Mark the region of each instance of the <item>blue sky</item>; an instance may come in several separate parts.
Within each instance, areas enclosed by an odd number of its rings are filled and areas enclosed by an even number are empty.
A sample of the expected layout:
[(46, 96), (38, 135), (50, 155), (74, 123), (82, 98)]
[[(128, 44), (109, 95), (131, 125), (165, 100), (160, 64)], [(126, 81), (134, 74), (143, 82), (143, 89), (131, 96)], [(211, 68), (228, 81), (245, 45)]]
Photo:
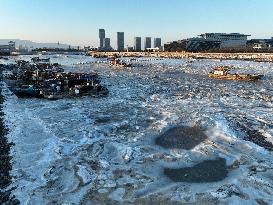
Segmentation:
[(111, 43), (115, 48), (116, 40), (116, 31), (125, 31), (126, 44), (132, 45), (134, 36), (142, 36), (161, 37), (163, 42), (191, 37), (206, 32), (239, 32), (252, 35), (252, 38), (270, 38), (273, 34), (273, 0), (0, 0), (0, 38), (17, 38), (31, 40), (39, 42), (57, 42), (68, 43), (74, 45), (98, 45), (98, 28), (106, 28), (106, 36), (111, 38)]

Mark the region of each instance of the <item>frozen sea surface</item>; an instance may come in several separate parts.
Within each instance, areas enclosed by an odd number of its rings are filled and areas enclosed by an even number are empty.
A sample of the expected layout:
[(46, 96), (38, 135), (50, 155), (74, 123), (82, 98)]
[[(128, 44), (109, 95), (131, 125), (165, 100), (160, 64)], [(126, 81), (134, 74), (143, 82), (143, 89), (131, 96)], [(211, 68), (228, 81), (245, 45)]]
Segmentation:
[[(224, 61), (202, 60), (189, 63), (187, 59), (142, 61), (137, 62), (136, 67), (121, 69), (108, 67), (101, 64), (93, 64), (94, 58), (83, 56), (71, 56), (57, 55), (51, 61), (62, 63), (67, 71), (84, 72), (96, 71), (101, 77), (103, 84), (109, 88), (109, 96), (101, 98), (88, 97), (50, 101), (38, 99), (19, 99), (10, 92), (7, 87), (4, 91), (7, 99), (5, 103), (6, 122), (10, 130), (9, 139), (15, 143), (13, 150), (13, 171), (14, 181), (12, 185), (17, 187), (14, 193), (22, 204), (172, 204), (190, 203), (203, 204), (254, 204), (273, 203), (273, 104), (273, 65), (269, 63), (260, 63), (241, 61)], [(175, 170), (197, 166), (210, 160), (226, 162), (227, 174), (222, 180), (214, 182), (175, 182), (165, 174), (164, 170)], [(156, 139), (168, 130), (180, 126), (192, 127), (197, 125), (207, 137), (191, 149), (169, 148), (161, 147), (155, 143)], [(236, 72), (262, 74), (266, 76), (260, 81), (254, 82), (222, 81), (207, 78), (207, 74), (215, 65), (235, 65)], [(27, 59), (31, 58), (26, 56), (20, 58)]]

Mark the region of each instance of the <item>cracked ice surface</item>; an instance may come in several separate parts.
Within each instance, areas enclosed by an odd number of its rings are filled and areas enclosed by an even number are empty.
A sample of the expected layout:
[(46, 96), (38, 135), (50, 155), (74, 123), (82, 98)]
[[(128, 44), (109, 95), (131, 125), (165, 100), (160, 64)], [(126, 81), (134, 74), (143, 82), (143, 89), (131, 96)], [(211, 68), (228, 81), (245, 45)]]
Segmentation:
[[(121, 69), (107, 67), (99, 64), (79, 65), (79, 62), (90, 62), (95, 61), (92, 57), (58, 55), (51, 60), (64, 64), (67, 71), (98, 72), (103, 82), (109, 89), (109, 96), (102, 98), (87, 97), (54, 101), (35, 99), (18, 99), (5, 88), (6, 100), (5, 104), (6, 122), (10, 130), (9, 139), (15, 143), (13, 150), (13, 166), (14, 184), (17, 188), (14, 193), (22, 204), (167, 204), (179, 204), (185, 202), (218, 204), (224, 203), (255, 204), (265, 202), (272, 204), (273, 186), (272, 178), (273, 172), (273, 156), (270, 150), (273, 134), (273, 87), (273, 64), (237, 61), (224, 61), (202, 60), (188, 63), (187, 59), (175, 60), (165, 60), (138, 62), (136, 67)], [(164, 175), (164, 169), (190, 167), (207, 160), (212, 160), (220, 157), (226, 160), (229, 173), (222, 181), (207, 183), (174, 182)], [(170, 128), (177, 126), (194, 126), (199, 124), (208, 139), (189, 150), (164, 148), (156, 145), (155, 139)], [(235, 65), (238, 72), (264, 74), (266, 78), (257, 82), (222, 81), (210, 79), (206, 75), (213, 67), (219, 65)], [(267, 147), (265, 142), (270, 142)]]

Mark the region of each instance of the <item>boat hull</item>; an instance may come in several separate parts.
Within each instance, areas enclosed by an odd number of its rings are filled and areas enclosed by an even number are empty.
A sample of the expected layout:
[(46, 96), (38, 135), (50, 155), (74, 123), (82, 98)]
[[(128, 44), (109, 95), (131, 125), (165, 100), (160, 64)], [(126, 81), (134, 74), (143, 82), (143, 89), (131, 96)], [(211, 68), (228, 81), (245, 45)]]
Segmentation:
[(217, 79), (228, 80), (236, 80), (249, 81), (253, 81), (261, 79), (262, 76), (260, 75), (245, 75), (233, 74), (223, 75), (219, 75), (211, 73), (207, 75), (211, 78)]
[(23, 91), (17, 90), (19, 91), (15, 91), (14, 94), (19, 98), (44, 98), (44, 95), (39, 93), (40, 92), (33, 92)]

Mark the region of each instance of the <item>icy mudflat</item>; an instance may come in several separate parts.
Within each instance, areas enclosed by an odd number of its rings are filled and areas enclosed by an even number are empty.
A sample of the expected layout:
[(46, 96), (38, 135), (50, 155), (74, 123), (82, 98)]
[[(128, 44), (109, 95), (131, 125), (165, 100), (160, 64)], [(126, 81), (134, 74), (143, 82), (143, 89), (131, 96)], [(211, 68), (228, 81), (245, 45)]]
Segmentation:
[[(273, 65), (268, 63), (260, 63), (237, 61), (228, 61), (218, 62), (211, 60), (204, 60), (187, 63), (188, 59), (176, 60), (159, 60), (138, 62), (137, 67), (121, 69), (108, 67), (98, 64), (81, 65), (82, 63), (96, 61), (91, 57), (59, 55), (51, 59), (64, 65), (67, 71), (96, 71), (102, 78), (103, 84), (107, 86), (110, 92), (108, 97), (100, 98), (87, 97), (54, 101), (35, 99), (17, 99), (7, 88), (3, 91), (7, 99), (5, 103), (6, 122), (10, 130), (9, 139), (15, 143), (13, 150), (13, 166), (14, 184), (18, 188), (13, 192), (22, 204), (180, 204), (186, 203), (201, 204), (269, 204), (273, 203), (273, 121)], [(265, 76), (261, 81), (253, 82), (225, 81), (210, 79), (206, 75), (216, 65), (234, 65), (240, 73), (264, 74)], [(175, 141), (170, 140), (167, 147), (157, 142), (160, 137), (173, 136)], [(173, 142), (179, 144), (182, 146), (171, 146)], [(189, 142), (190, 136), (197, 138)], [(199, 127), (196, 132), (190, 128)], [(187, 136), (187, 128), (191, 133)]]

